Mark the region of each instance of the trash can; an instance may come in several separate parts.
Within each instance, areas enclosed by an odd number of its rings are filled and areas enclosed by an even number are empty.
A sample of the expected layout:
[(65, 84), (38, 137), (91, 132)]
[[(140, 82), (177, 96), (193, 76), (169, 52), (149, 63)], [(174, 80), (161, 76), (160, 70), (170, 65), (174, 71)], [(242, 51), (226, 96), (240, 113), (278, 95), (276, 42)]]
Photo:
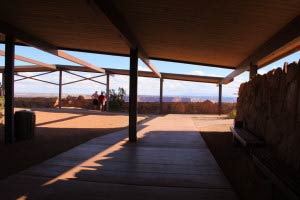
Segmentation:
[(23, 110), (19, 111), (16, 111), (14, 116), (15, 122), (15, 136), (17, 141), (33, 138), (35, 134), (35, 127), (36, 117), (34, 112), (27, 110)]

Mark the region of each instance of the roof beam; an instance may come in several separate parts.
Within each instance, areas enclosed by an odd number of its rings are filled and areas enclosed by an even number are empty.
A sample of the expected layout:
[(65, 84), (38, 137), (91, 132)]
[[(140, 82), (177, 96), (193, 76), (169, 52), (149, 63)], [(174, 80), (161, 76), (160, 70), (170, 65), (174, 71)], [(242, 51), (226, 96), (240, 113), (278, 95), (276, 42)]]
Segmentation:
[(17, 38), (27, 44), (34, 47), (51, 54), (65, 59), (70, 61), (81, 65), (85, 67), (101, 73), (105, 73), (105, 70), (101, 68), (95, 66), (87, 62), (73, 56), (61, 50), (60, 50), (55, 46), (45, 41), (44, 41), (37, 37), (17, 28), (10, 25), (4, 22), (0, 21), (0, 32), (1, 32), (5, 34), (12, 34)]
[[(181, 63), (185, 64), (198, 65), (212, 67), (227, 69), (236, 69), (236, 67), (235, 66), (231, 66), (215, 64), (199, 62), (188, 61), (175, 59), (170, 59), (158, 57), (154, 57), (150, 56), (149, 59), (153, 60), (171, 62)], [(58, 49), (69, 51), (74, 51), (88, 53), (100, 54), (113, 56), (128, 57), (128, 54), (118, 53), (108, 52), (92, 50), (85, 50), (77, 48), (70, 48), (62, 47), (58, 47)], [(16, 41), (15, 44), (21, 46), (29, 46), (27, 45)], [(5, 42), (0, 41), (0, 44)]]
[[(15, 59), (18, 60), (33, 64), (38, 65), (39, 65), (48, 69), (54, 70), (57, 68), (55, 67), (57, 66), (48, 64), (38, 61), (28, 58), (18, 55), (15, 54)], [(0, 50), (0, 56), (5, 56), (5, 52), (2, 50)]]
[[(270, 60), (273, 62), (285, 56), (287, 52), (291, 52), (292, 48), (295, 51), (300, 48), (296, 48), (293, 46), (300, 47), (300, 17), (298, 16), (280, 30), (262, 45), (249, 56), (245, 60), (239, 64), (235, 70), (223, 79), (220, 83), (223, 84), (244, 72), (250, 68), (250, 63), (257, 65), (262, 59), (269, 57), (274, 57)], [(288, 48), (285, 46), (291, 46), (291, 48)], [(277, 50), (282, 49), (282, 52)], [(270, 62), (269, 60), (264, 63)], [(265, 64), (261, 64), (262, 67)]]
[[(23, 65), (21, 66), (15, 66), (15, 72), (50, 72), (48, 71), (54, 72), (60, 70), (58, 69), (50, 69), (42, 66), (36, 65)], [(0, 73), (3, 73), (4, 66), (0, 66)]]
[(150, 59), (155, 60), (170, 62), (182, 63), (185, 64), (198, 65), (212, 67), (227, 69), (235, 69), (235, 67), (233, 66), (228, 66), (215, 64), (199, 62), (186, 61), (182, 60), (173, 59), (169, 59), (157, 57), (150, 57)]
[[(175, 80), (188, 81), (197, 82), (214, 83), (218, 83), (224, 78), (222, 77), (213, 77), (205, 76), (187, 75), (181, 74), (165, 73), (161, 73), (161, 78), (166, 79)], [(120, 69), (104, 68), (105, 69), (107, 74), (125, 75), (129, 75), (129, 70)], [(83, 70), (79, 68), (79, 67), (67, 65), (57, 65), (58, 70), (59, 69), (66, 70), (72, 70), (76, 71)], [(156, 75), (151, 72), (145, 71), (138, 71), (138, 76), (145, 77), (154, 78), (158, 78)]]
[(139, 57), (151, 70), (156, 76), (160, 78), (161, 76), (160, 72), (156, 69), (156, 68), (150, 61), (149, 57), (144, 49), (134, 34), (131, 30), (128, 24), (125, 19), (117, 9), (114, 4), (113, 1), (109, 0), (94, 0), (94, 1), (96, 5), (95, 6), (99, 8), (106, 16), (110, 21), (118, 30), (130, 48), (137, 48)]
[[(161, 73), (161, 77), (164, 79), (175, 80), (186, 81), (197, 82), (210, 83), (214, 83), (216, 84), (220, 82), (223, 78), (224, 77), (213, 77), (205, 76), (187, 75), (181, 74), (165, 73)], [(41, 66), (33, 65), (29, 65), (27, 66), (16, 66), (15, 68), (15, 72), (34, 72), (49, 71), (49, 70)], [(66, 70), (73, 71), (88, 72), (92, 72), (96, 72), (90, 69), (78, 66), (68, 65), (56, 65), (57, 69), (56, 70)], [(120, 69), (104, 68), (107, 74), (124, 75), (129, 75), (129, 70)], [(158, 78), (154, 73), (145, 71), (139, 71), (137, 75), (141, 77)], [(4, 68), (0, 66), (0, 72), (2, 72)]]

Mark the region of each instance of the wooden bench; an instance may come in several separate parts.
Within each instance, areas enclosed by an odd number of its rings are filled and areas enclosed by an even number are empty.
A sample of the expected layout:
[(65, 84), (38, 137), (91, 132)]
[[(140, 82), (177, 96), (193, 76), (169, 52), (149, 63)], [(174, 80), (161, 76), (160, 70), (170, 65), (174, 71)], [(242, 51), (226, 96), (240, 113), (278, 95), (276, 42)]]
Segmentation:
[[(281, 193), (274, 195), (275, 199), (283, 199), (300, 200), (300, 175), (298, 171), (298, 173), (293, 169), (292, 169), (282, 162), (270, 154), (272, 153), (265, 148), (255, 148), (252, 152), (252, 157), (255, 164), (266, 177), (271, 181), (272, 185), (276, 187)], [(282, 195), (279, 194), (284, 194)]]
[(236, 144), (238, 142), (242, 144), (243, 146), (247, 147), (256, 146), (260, 146), (264, 145), (264, 141), (260, 139), (256, 136), (246, 130), (242, 128), (239, 128), (231, 126), (230, 128), (233, 135), (233, 142)]

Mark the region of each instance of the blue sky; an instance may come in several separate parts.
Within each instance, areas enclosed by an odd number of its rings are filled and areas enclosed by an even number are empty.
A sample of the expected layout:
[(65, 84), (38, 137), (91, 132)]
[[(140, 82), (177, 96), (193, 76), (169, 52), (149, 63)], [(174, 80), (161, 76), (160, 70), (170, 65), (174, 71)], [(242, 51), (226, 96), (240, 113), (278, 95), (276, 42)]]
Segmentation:
[[(219, 93), (216, 84), (198, 83), (169, 80), (165, 80), (164, 85), (164, 95), (169, 96), (215, 96)], [(216, 76), (223, 77), (229, 74), (232, 70), (185, 64), (153, 60), (152, 62), (160, 72), (164, 72), (184, 74), (188, 74), (208, 76)], [(129, 58), (125, 57), (103, 55), (86, 53), (66, 51), (69, 53), (93, 64), (100, 67), (110, 68), (129, 69)], [(58, 87), (54, 85), (38, 82), (31, 80), (26, 80), (15, 83), (15, 94), (26, 93), (58, 93)], [(69, 64), (74, 65), (74, 63), (68, 61), (33, 48), (29, 47), (16, 46), (16, 54), (17, 54), (51, 64)], [(88, 81), (85, 81), (74, 84), (67, 85), (63, 87), (63, 93), (68, 94), (80, 94), (87, 95), (92, 93), (96, 90), (98, 91), (105, 90), (105, 86)], [(138, 95), (159, 95), (159, 80), (157, 79), (140, 77), (138, 85)], [(223, 95), (229, 97), (233, 97), (237, 96), (239, 85), (243, 82), (247, 81), (249, 74), (246, 72), (235, 78), (234, 82), (223, 86)], [(259, 70), (260, 75), (278, 67), (282, 67), (284, 62), (289, 62), (298, 61), (300, 58), (300, 52), (295, 53), (265, 67)], [(116, 89), (119, 87), (123, 87), (129, 93), (129, 80), (128, 76), (122, 76), (116, 75), (111, 78), (111, 88)], [(39, 77), (41, 79), (56, 82), (58, 82), (58, 72), (56, 72), (51, 74)], [(63, 78), (64, 82), (74, 81), (80, 79), (74, 76), (64, 73)], [(139, 61), (139, 70), (149, 71), (143, 62)], [(93, 73), (86, 73), (76, 72), (76, 73), (90, 77), (94, 75)], [(27, 63), (16, 61), (15, 65), (26, 65)], [(0, 63), (2, 67), (4, 64), (4, 57), (0, 57)], [(95, 79), (104, 82), (105, 82), (105, 77)], [(0, 49), (4, 51), (4, 45), (0, 44)], [(25, 75), (33, 75), (36, 73), (22, 73)]]

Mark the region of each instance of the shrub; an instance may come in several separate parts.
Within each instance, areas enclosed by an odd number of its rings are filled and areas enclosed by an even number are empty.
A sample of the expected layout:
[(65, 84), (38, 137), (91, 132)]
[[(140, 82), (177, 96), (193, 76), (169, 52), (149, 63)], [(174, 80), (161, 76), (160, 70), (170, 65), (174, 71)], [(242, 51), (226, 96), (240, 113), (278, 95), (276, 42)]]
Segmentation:
[(228, 115), (228, 118), (233, 119), (235, 119), (236, 115), (236, 110), (232, 110)]
[(3, 124), (4, 116), (4, 97), (0, 97), (0, 124)]
[(0, 97), (0, 110), (3, 110), (4, 108), (4, 97)]
[(110, 111), (120, 111), (125, 101), (126, 92), (125, 89), (121, 88), (118, 88), (118, 92), (117, 93), (114, 89), (110, 90), (109, 101), (109, 105)]

